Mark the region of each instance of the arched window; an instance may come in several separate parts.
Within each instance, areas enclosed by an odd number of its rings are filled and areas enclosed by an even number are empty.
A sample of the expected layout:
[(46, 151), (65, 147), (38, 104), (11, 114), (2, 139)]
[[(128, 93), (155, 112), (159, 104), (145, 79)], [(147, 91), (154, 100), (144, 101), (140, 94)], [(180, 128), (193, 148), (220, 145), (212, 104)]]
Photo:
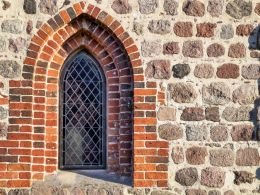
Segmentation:
[(65, 64), (61, 75), (60, 102), (60, 169), (97, 169), (105, 168), (106, 164), (106, 81), (99, 63), (85, 52), (81, 51), (69, 59)]

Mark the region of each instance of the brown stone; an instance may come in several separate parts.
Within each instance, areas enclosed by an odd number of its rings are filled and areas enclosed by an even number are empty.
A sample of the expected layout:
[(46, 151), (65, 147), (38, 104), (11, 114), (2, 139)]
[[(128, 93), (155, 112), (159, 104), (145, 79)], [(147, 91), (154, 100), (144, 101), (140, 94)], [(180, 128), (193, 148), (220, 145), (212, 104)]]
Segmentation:
[(210, 64), (199, 64), (201, 65), (197, 65), (194, 70), (194, 75), (199, 78), (206, 78), (204, 79), (212, 78), (214, 73), (214, 69), (212, 65)]
[(247, 125), (243, 124), (241, 125), (237, 125), (233, 126), (232, 133), (231, 131), (231, 136), (233, 141), (248, 141), (252, 140), (253, 136), (254, 128), (252, 125)]
[(182, 52), (184, 56), (185, 57), (198, 58), (203, 57), (203, 45), (202, 41), (186, 41), (183, 43), (183, 47)]
[(243, 17), (250, 16), (252, 12), (252, 1), (240, 0), (231, 0), (233, 1), (229, 1), (226, 7), (226, 13), (232, 17), (236, 19), (242, 19)]
[(171, 29), (171, 25), (169, 20), (151, 20), (148, 25), (148, 28), (151, 33), (159, 34), (162, 35), (170, 33)]
[(176, 22), (174, 25), (173, 29), (175, 34), (180, 37), (192, 37), (193, 33), (192, 30), (192, 26), (193, 26), (191, 22)]
[(236, 34), (239, 36), (248, 36), (252, 33), (254, 28), (253, 25), (249, 24), (243, 25), (245, 24), (241, 24), (237, 26), (236, 30)]
[(239, 166), (258, 166), (259, 164), (259, 159), (260, 161), (258, 150), (255, 148), (247, 148), (243, 149), (239, 149), (237, 152), (236, 159), (236, 164)]
[(243, 84), (233, 91), (233, 101), (242, 105), (253, 104), (256, 99), (257, 95), (257, 90), (255, 86), (253, 85), (247, 84)]
[(246, 56), (246, 49), (243, 43), (238, 43), (234, 44), (231, 44), (229, 48), (228, 55), (229, 57), (236, 58), (242, 58)]
[(258, 64), (252, 64), (248, 66), (243, 66), (242, 69), (242, 76), (246, 79), (251, 79), (255, 80), (259, 78), (260, 78), (260, 73), (259, 68), (260, 70), (260, 65)]
[(205, 113), (206, 119), (207, 120), (215, 122), (219, 122), (220, 121), (219, 108), (217, 107), (209, 107), (205, 109)]
[(157, 116), (159, 120), (164, 121), (168, 120), (173, 121), (177, 120), (176, 119), (176, 110), (175, 108), (161, 107), (158, 111), (158, 112)]
[(260, 3), (257, 3), (255, 7), (254, 12), (260, 16)]
[(231, 190), (227, 190), (229, 191), (224, 192), (224, 195), (235, 195), (235, 193)]
[(205, 158), (208, 154), (206, 148), (202, 147), (191, 147), (186, 150), (186, 159), (189, 164), (193, 165), (197, 165), (204, 164), (205, 162)]
[(131, 13), (132, 9), (131, 5), (129, 4), (128, 0), (116, 0), (112, 3), (111, 8), (118, 14), (126, 14)]
[(201, 184), (210, 187), (219, 187), (219, 188), (224, 186), (225, 180), (225, 176), (226, 178), (225, 172), (222, 171), (218, 168), (213, 167), (209, 167), (207, 168), (202, 170), (201, 175)]
[(227, 127), (220, 125), (216, 126), (215, 126), (211, 128), (210, 132), (210, 136), (213, 141), (217, 142), (222, 141), (226, 141), (228, 138), (228, 131)]
[(222, 13), (223, 8), (224, 4), (224, 1), (222, 0), (209, 0), (207, 8), (207, 10), (212, 17), (219, 17)]
[(232, 166), (234, 162), (234, 154), (232, 150), (226, 149), (213, 149), (215, 150), (210, 150), (210, 164), (214, 166), (219, 166), (223, 167)]
[(252, 184), (254, 179), (254, 177), (252, 173), (245, 171), (234, 171), (235, 177), (234, 182), (236, 185), (240, 185), (242, 183), (248, 183)]
[(145, 73), (148, 78), (163, 79), (169, 79), (171, 77), (170, 62), (169, 60), (151, 60), (147, 65), (147, 69), (146, 67)]
[(178, 170), (176, 173), (175, 177), (175, 181), (176, 181), (180, 184), (184, 186), (192, 186), (198, 179), (198, 172), (196, 168), (185, 168)]
[(198, 189), (188, 189), (185, 191), (186, 195), (207, 195), (207, 194), (206, 190)]
[(212, 23), (200, 23), (202, 24), (198, 24), (196, 25), (197, 31), (197, 32), (196, 36), (199, 37), (213, 37), (214, 35), (215, 27), (216, 29), (217, 25)]
[(168, 84), (168, 91), (169, 89), (171, 99), (176, 102), (179, 103), (190, 103), (194, 101), (197, 97), (197, 93), (196, 92), (191, 84), (188, 84), (180, 82), (178, 83), (172, 83)]
[(175, 54), (179, 54), (180, 50), (180, 48), (178, 42), (167, 42), (169, 43), (165, 43), (163, 46), (163, 54), (167, 54), (171, 55)]
[(260, 58), (260, 52), (255, 51), (251, 51), (250, 53), (250, 57), (253, 58)]
[(164, 5), (163, 3), (164, 11), (165, 11), (167, 15), (177, 15), (178, 6), (178, 2), (174, 0), (164, 0)]
[(207, 55), (210, 57), (216, 57), (223, 56), (225, 52), (225, 48), (221, 45), (217, 43), (215, 43), (210, 45), (209, 45), (207, 49)]
[(181, 120), (188, 121), (200, 121), (205, 119), (204, 111), (203, 108), (199, 107), (189, 107), (184, 109), (181, 115)]
[(217, 73), (216, 73), (219, 78), (223, 78), (227, 79), (231, 78), (234, 79), (239, 77), (239, 66), (235, 64), (227, 63), (229, 64), (224, 64), (218, 67), (217, 69)]
[(179, 139), (183, 137), (183, 130), (180, 126), (176, 125), (168, 124), (162, 124), (164, 125), (160, 125), (158, 129), (159, 135), (159, 136), (161, 139), (170, 140), (175, 140)]
[(172, 148), (172, 152), (171, 156), (173, 160), (173, 161), (175, 164), (179, 164), (184, 162), (184, 153), (183, 148), (179, 146), (176, 146)]
[(201, 2), (197, 0), (186, 0), (183, 4), (183, 8), (182, 8), (186, 15), (191, 16), (200, 17), (204, 16), (205, 12), (205, 5)]

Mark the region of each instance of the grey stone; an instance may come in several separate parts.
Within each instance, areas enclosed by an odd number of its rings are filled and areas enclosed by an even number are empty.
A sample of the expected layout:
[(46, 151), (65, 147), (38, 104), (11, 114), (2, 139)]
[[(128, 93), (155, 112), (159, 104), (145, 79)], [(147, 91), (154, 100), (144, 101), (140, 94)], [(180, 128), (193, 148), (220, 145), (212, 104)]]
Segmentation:
[(226, 13), (232, 17), (236, 19), (242, 19), (243, 17), (250, 16), (252, 12), (252, 1), (238, 0), (234, 0), (230, 2), (229, 2), (226, 7)]
[(171, 156), (173, 160), (173, 161), (175, 164), (179, 164), (184, 162), (184, 153), (183, 148), (179, 146), (176, 146), (172, 148), (172, 152)]
[(5, 78), (14, 78), (19, 76), (21, 72), (21, 67), (16, 61), (10, 60), (0, 60), (0, 75), (4, 77)]
[(170, 33), (171, 29), (171, 26), (170, 21), (166, 20), (151, 20), (148, 25), (148, 28), (151, 33), (160, 34), (162, 35)]
[(221, 192), (216, 190), (210, 190), (208, 193), (208, 195), (221, 195)]
[(242, 106), (237, 108), (231, 107), (226, 107), (223, 112), (222, 115), (222, 117), (226, 120), (231, 122), (248, 121), (250, 120), (250, 111), (254, 110), (253, 109), (252, 107), (248, 106)]
[(167, 124), (162, 124), (164, 125), (160, 125), (158, 129), (159, 137), (166, 140), (175, 140), (179, 139), (183, 137), (183, 131), (181, 127), (177, 125)]
[(170, 61), (168, 60), (151, 60), (147, 65), (147, 69), (146, 67), (145, 73), (148, 78), (163, 79), (170, 79), (171, 75), (170, 66)]
[(25, 47), (26, 49), (26, 40), (24, 38), (20, 37), (19, 37), (15, 39), (9, 39), (9, 47), (8, 45), (9, 50), (15, 53), (22, 52), (20, 51), (24, 50)]
[(198, 172), (196, 168), (185, 168), (181, 169), (176, 172), (175, 179), (177, 182), (184, 186), (192, 186), (198, 179)]
[(205, 12), (205, 5), (201, 2), (197, 0), (186, 0), (183, 4), (183, 10), (186, 14), (187, 15), (191, 16), (200, 17), (204, 16)]
[(212, 140), (216, 142), (225, 141), (228, 139), (228, 131), (227, 127), (226, 127), (222, 125), (217, 125), (219, 126), (215, 126), (211, 128), (210, 133), (211, 135), (210, 136)]
[(233, 91), (233, 101), (242, 105), (253, 104), (256, 99), (257, 95), (257, 90), (255, 86), (253, 85), (247, 84), (243, 84)]
[(207, 195), (207, 194), (206, 190), (198, 189), (188, 189), (185, 191), (186, 195)]
[(207, 107), (205, 110), (205, 114), (206, 120), (207, 120), (215, 122), (219, 122), (220, 121), (219, 108), (217, 107)]
[(0, 138), (6, 138), (8, 130), (8, 124), (4, 122), (0, 122)]
[(35, 14), (36, 12), (36, 1), (34, 0), (24, 0), (23, 8), (25, 12), (25, 13), (30, 14)]
[(206, 125), (187, 125), (186, 128), (186, 137), (188, 141), (202, 141), (207, 139), (208, 135), (208, 130)]
[(221, 169), (213, 167), (209, 167), (207, 168), (202, 170), (201, 175), (201, 184), (210, 187), (219, 187), (219, 188), (224, 186), (226, 176), (225, 172), (221, 171)]
[(156, 9), (158, 6), (158, 0), (138, 0), (139, 5), (139, 9), (140, 13), (145, 14), (149, 14), (154, 13)]
[(38, 6), (40, 10), (41, 13), (52, 15), (56, 14), (58, 10), (57, 4), (57, 0), (40, 0), (40, 2)]
[(235, 184), (240, 185), (242, 183), (248, 183), (252, 184), (254, 179), (254, 177), (252, 173), (245, 171), (234, 171), (235, 177), (234, 182)]
[(22, 21), (18, 19), (14, 19), (12, 20), (4, 20), (1, 26), (2, 32), (13, 33), (13, 34), (17, 34), (21, 33), (23, 28)]
[(0, 52), (2, 52), (6, 51), (6, 42), (4, 37), (0, 37)]
[(165, 121), (167, 120), (174, 121), (176, 120), (176, 110), (175, 108), (161, 107), (160, 107), (157, 114), (158, 120)]
[(212, 78), (214, 73), (214, 69), (212, 65), (210, 64), (199, 64), (201, 65), (197, 65), (194, 70), (194, 75), (199, 78), (206, 78), (204, 79)]
[(8, 194), (9, 195), (29, 195), (30, 194), (30, 190), (24, 189), (13, 189), (9, 191)]
[(31, 34), (31, 33), (33, 29), (33, 24), (32, 20), (29, 20), (27, 23), (26, 30), (27, 34)]
[(132, 9), (131, 5), (129, 4), (128, 0), (116, 0), (112, 3), (111, 8), (118, 14), (126, 14), (131, 13)]
[(203, 44), (201, 40), (197, 41), (186, 41), (183, 43), (183, 47), (182, 52), (184, 56), (185, 57), (198, 58), (203, 57)]
[(142, 24), (138, 22), (134, 21), (133, 26), (133, 32), (134, 32), (138, 35), (144, 34), (143, 33), (143, 24)]
[(4, 107), (0, 106), (0, 120), (6, 119), (7, 117), (8, 112)]
[(223, 8), (224, 4), (224, 1), (222, 0), (209, 0), (207, 8), (207, 10), (212, 17), (219, 17), (222, 13)]
[(177, 15), (178, 6), (178, 2), (174, 0), (164, 0), (164, 5), (163, 3), (164, 11), (165, 11), (167, 15)]
[(171, 99), (178, 103), (190, 103), (194, 101), (197, 97), (197, 93), (191, 84), (187, 83), (184, 83), (181, 82), (177, 83), (172, 83), (168, 84), (168, 91), (169, 89)]
[(162, 49), (162, 46), (159, 40), (151, 41), (149, 41), (145, 40), (145, 41), (141, 43), (141, 51), (143, 56), (146, 57), (150, 57), (157, 56), (161, 53)]
[(172, 69), (173, 71), (173, 77), (180, 78), (182, 78), (186, 76), (190, 73), (190, 68), (188, 64), (177, 64), (175, 65), (174, 65)]
[(202, 97), (204, 102), (208, 104), (219, 105), (223, 105), (227, 103), (231, 100), (231, 96), (229, 87), (223, 82), (212, 82), (208, 87), (205, 85), (203, 86), (202, 91)]
[(259, 78), (260, 78), (260, 65), (258, 64), (252, 64), (248, 66), (243, 66), (242, 69), (242, 76), (246, 79), (251, 79), (255, 80)]
[(215, 149), (210, 151), (210, 164), (214, 166), (219, 166), (223, 167), (232, 166), (234, 162), (234, 154), (232, 150), (226, 149)]
[(220, 36), (222, 39), (229, 39), (233, 38), (234, 34), (234, 30), (231, 24), (227, 24), (229, 25), (222, 25), (221, 29)]

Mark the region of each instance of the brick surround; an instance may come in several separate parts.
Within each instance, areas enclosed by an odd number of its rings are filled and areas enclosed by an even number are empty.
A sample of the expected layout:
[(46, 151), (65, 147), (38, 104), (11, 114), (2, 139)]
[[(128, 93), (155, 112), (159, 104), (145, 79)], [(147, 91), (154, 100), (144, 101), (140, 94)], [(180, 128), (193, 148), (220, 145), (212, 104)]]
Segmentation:
[(108, 107), (107, 149), (108, 147), (107, 168), (108, 172), (116, 172), (121, 175), (132, 175), (134, 187), (167, 187), (168, 141), (158, 141), (156, 131), (156, 120), (155, 104), (157, 96), (160, 101), (164, 101), (163, 93), (157, 92), (156, 83), (144, 81), (144, 73), (138, 50), (133, 40), (123, 28), (120, 23), (104, 11), (90, 4), (81, 2), (75, 4), (51, 18), (38, 31), (33, 37), (27, 51), (27, 56), (24, 61), (22, 76), (24, 80), (10, 80), (10, 96), (9, 102), (10, 114), (7, 140), (0, 142), (1, 160), (0, 171), (5, 174), (0, 183), (0, 187), (30, 187), (32, 180), (43, 180), (45, 175), (56, 172), (58, 167), (59, 126), (58, 128), (59, 79), (62, 66), (67, 58), (78, 50), (85, 50), (100, 63), (107, 79)]

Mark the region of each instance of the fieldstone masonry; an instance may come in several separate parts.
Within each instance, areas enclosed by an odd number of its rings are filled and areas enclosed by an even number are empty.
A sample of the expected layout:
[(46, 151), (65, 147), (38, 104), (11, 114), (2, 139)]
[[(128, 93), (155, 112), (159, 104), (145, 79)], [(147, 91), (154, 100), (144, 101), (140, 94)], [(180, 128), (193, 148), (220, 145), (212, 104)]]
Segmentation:
[[(0, 194), (6, 195), (21, 194), (74, 194), (105, 195), (112, 194), (155, 195), (232, 195), (243, 194), (248, 195), (260, 193), (259, 167), (260, 163), (259, 96), (260, 61), (260, 48), (256, 48), (252, 42), (256, 42), (260, 21), (260, 2), (256, 0), (126, 0), (9, 0), (1, 0), (0, 8)], [(119, 72), (111, 66), (110, 76), (118, 75), (118, 82), (125, 82), (124, 76), (133, 78), (133, 83), (123, 86), (129, 89), (124, 97), (133, 96), (133, 102), (121, 99), (127, 106), (132, 105), (132, 129), (120, 129), (120, 133), (128, 131), (128, 138), (120, 137), (116, 146), (121, 153), (113, 153), (116, 157), (123, 155), (131, 156), (130, 160), (121, 158), (119, 163), (114, 163), (109, 173), (118, 174), (124, 177), (131, 175), (132, 187), (108, 182), (96, 183), (95, 179), (87, 181), (80, 175), (75, 176), (80, 182), (59, 183), (58, 156), (58, 135), (57, 116), (59, 90), (56, 84), (59, 79), (60, 68), (69, 53), (78, 48), (76, 42), (84, 38), (86, 42), (93, 39), (98, 41), (88, 42), (87, 47), (97, 56), (108, 56), (103, 63), (113, 61), (122, 68)], [(88, 33), (80, 35), (77, 25), (86, 26)], [(122, 53), (127, 54), (128, 63), (124, 63), (126, 58), (116, 58)], [(117, 122), (109, 123), (116, 128), (123, 125)], [(80, 17), (88, 19), (85, 24)], [(124, 70), (130, 63), (131, 67)], [(100, 30), (106, 30), (102, 35)]]

